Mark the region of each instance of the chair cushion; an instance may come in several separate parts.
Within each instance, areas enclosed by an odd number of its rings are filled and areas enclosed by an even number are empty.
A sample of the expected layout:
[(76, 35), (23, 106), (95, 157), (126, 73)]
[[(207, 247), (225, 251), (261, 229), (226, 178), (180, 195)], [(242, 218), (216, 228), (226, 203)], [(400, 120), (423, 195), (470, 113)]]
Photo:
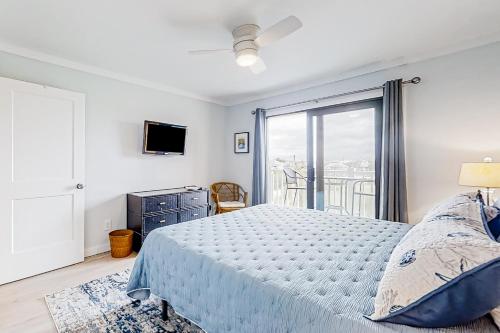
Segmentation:
[(221, 201), (223, 202), (219, 202), (219, 207), (224, 208), (244, 208), (245, 206), (246, 205), (242, 202), (238, 201)]
[(484, 315), (500, 304), (500, 290), (498, 282), (500, 277), (500, 244), (490, 239), (484, 228), (483, 221), (484, 214), (482, 205), (473, 201), (465, 195), (456, 197), (447, 203), (440, 205), (429, 213), (424, 220), (411, 229), (394, 249), (379, 286), (375, 302), (375, 311), (369, 318), (376, 321), (383, 321), (420, 327), (446, 327), (468, 322)]

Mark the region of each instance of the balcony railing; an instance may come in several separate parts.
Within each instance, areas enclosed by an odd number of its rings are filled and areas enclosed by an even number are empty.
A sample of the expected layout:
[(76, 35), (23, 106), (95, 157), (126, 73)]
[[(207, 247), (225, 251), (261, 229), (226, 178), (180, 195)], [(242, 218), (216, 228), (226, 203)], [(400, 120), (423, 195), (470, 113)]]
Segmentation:
[[(325, 170), (324, 185), (324, 205), (325, 211), (330, 211), (337, 214), (367, 217), (373, 218), (375, 215), (375, 193), (374, 170), (359, 170), (351, 168), (346, 170), (341, 170), (329, 169)], [(285, 197), (287, 190), (286, 179), (282, 168), (278, 167), (272, 167), (270, 175), (270, 196), (272, 203), (280, 205), (300, 207), (307, 208), (307, 191), (290, 189)], [(305, 176), (307, 171), (303, 168), (295, 168), (293, 169)], [(299, 179), (299, 187), (306, 188), (307, 185), (305, 180)]]

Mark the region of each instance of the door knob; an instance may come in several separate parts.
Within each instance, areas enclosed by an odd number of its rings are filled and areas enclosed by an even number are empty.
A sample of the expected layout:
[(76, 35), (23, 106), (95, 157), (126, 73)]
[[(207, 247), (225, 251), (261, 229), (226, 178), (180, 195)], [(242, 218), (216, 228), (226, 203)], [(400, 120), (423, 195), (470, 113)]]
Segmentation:
[(83, 189), (84, 187), (84, 185), (80, 183), (76, 185), (76, 188), (79, 189)]

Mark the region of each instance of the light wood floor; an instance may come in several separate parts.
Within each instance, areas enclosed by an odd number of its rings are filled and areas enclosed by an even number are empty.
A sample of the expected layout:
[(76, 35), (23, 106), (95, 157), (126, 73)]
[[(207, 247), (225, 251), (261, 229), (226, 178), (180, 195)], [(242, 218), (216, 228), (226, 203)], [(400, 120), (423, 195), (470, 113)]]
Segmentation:
[(46, 273), (25, 279), (0, 286), (0, 333), (34, 333), (57, 332), (52, 320), (44, 299), (45, 295), (78, 285), (103, 276), (122, 271), (133, 266), (135, 254), (123, 259), (112, 258), (109, 253), (106, 253), (86, 258), (84, 262)]

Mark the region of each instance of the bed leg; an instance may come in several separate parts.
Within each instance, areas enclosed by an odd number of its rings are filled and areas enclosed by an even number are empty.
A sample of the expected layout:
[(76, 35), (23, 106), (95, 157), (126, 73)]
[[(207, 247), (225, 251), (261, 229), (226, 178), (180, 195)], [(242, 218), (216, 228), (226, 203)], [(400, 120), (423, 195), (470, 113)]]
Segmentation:
[(168, 316), (168, 302), (167, 302), (163, 300), (162, 301), (162, 320), (167, 321), (169, 319)]

